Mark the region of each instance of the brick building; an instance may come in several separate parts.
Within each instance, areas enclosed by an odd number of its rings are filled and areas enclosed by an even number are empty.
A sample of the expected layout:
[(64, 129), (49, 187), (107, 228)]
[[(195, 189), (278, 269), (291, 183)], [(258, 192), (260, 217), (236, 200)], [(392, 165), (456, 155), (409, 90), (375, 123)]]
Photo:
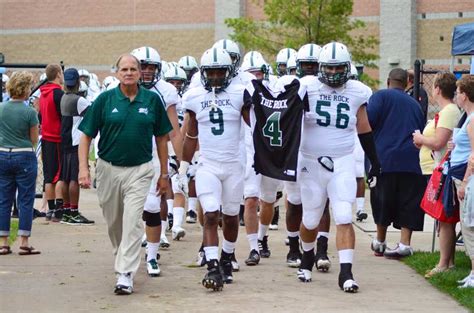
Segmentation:
[[(67, 66), (74, 66), (96, 72), (102, 78), (110, 72), (110, 68), (117, 56), (139, 46), (148, 45), (156, 48), (164, 60), (176, 61), (182, 56), (188, 54), (197, 58), (218, 39), (225, 38), (229, 31), (224, 24), (224, 18), (245, 16), (264, 20), (262, 9), (252, 0), (172, 0), (153, 1), (137, 0), (51, 0), (32, 1), (0, 0), (0, 49), (9, 63), (44, 63), (64, 61)], [(452, 30), (455, 25), (474, 21), (474, 0), (354, 0), (353, 16), (366, 22), (367, 28), (364, 32), (379, 37), (379, 70), (371, 71), (371, 75), (383, 81), (392, 66), (411, 67), (416, 58), (423, 59), (426, 65), (449, 65)], [(459, 62), (467, 64), (470, 60), (466, 59)]]

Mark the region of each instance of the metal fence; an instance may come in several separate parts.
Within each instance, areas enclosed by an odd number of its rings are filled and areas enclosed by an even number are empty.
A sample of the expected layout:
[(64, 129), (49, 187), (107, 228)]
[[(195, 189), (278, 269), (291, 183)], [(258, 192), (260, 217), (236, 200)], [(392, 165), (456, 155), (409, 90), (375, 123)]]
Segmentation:
[[(440, 109), (439, 105), (433, 101), (431, 94), (436, 74), (444, 70), (430, 69), (423, 69), (423, 64), (418, 60), (416, 60), (414, 66), (414, 98), (419, 100), (420, 90), (422, 87), (428, 93), (428, 110), (427, 119), (429, 120), (434, 118), (434, 116)], [(470, 74), (469, 70), (461, 70), (459, 71), (454, 71), (455, 76), (459, 79), (463, 74)]]

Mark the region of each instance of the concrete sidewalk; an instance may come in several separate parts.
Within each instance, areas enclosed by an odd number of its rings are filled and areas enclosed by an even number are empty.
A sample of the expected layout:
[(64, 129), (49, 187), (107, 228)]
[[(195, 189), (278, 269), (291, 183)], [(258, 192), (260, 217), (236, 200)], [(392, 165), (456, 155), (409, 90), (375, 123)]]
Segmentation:
[[(313, 282), (304, 284), (296, 280), (296, 269), (288, 268), (285, 264), (287, 248), (284, 244), (286, 233), (284, 223), (284, 209), (280, 213), (280, 230), (270, 232), (269, 244), (273, 255), (268, 259), (262, 259), (260, 265), (253, 267), (245, 266), (244, 261), (248, 254), (248, 245), (245, 235), (245, 229), (241, 226), (236, 254), (241, 267), (240, 272), (234, 274), (234, 284), (225, 286), (222, 292), (210, 292), (201, 286), (201, 280), (205, 273), (205, 268), (192, 268), (202, 235), (199, 225), (185, 224), (187, 236), (179, 242), (171, 242), (170, 249), (161, 251), (161, 277), (149, 278), (143, 264), (135, 280), (135, 293), (130, 296), (114, 296), (113, 291), (115, 280), (113, 269), (114, 258), (94, 189), (81, 192), (81, 209), (84, 215), (97, 221), (95, 226), (75, 226), (47, 223), (42, 219), (35, 220), (31, 244), (43, 252), (38, 256), (18, 256), (18, 241), (13, 246), (13, 254), (0, 257), (0, 312), (152, 312), (247, 312), (343, 312), (465, 312), (469, 311), (447, 296), (439, 292), (422, 277), (401, 262), (375, 257), (370, 249), (373, 225), (372, 218), (355, 228), (357, 240), (355, 262), (353, 270), (356, 279), (361, 286), (358, 294), (347, 294), (341, 291), (337, 285), (338, 267), (334, 228), (331, 233), (329, 252), (333, 267), (328, 273), (313, 272)], [(413, 245), (415, 249), (429, 250), (431, 246), (432, 230), (428, 225), (426, 232), (414, 234)], [(398, 240), (398, 232), (390, 232), (388, 238), (389, 246)]]

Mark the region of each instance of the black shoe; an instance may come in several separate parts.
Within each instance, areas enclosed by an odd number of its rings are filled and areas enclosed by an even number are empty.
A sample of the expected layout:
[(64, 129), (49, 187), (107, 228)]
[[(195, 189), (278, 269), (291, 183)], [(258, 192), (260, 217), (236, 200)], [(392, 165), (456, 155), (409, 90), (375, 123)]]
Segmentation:
[(287, 255), (286, 260), (287, 266), (294, 268), (296, 268), (300, 266), (301, 265), (301, 261), (302, 255), (300, 251), (293, 251), (291, 249)]
[(51, 221), (53, 216), (55, 212), (55, 210), (48, 210), (45, 216), (45, 220), (47, 221)]
[(33, 219), (41, 217), (46, 217), (46, 213), (42, 212), (38, 211), (40, 210), (34, 209), (33, 214)]
[(224, 284), (223, 281), (222, 274), (220, 270), (219, 262), (216, 260), (210, 260), (207, 264), (207, 269), (208, 271), (202, 281), (202, 285), (206, 288), (209, 289), (213, 289), (214, 291), (218, 291), (222, 290)]
[(56, 209), (51, 219), (52, 222), (58, 223), (62, 220), (63, 214), (63, 209)]
[(91, 225), (95, 223), (95, 221), (87, 219), (87, 218), (83, 216), (80, 212), (76, 211), (77, 212), (71, 212), (71, 214), (69, 216), (69, 221), (65, 223), (67, 224), (72, 225)]
[(259, 253), (262, 258), (269, 258), (271, 254), (271, 252), (268, 247), (268, 236), (264, 236), (262, 240), (258, 240), (259, 249)]
[(312, 279), (312, 269), (314, 265), (314, 249), (313, 249), (309, 251), (305, 251), (302, 256), (301, 263), (301, 264), (297, 273), (297, 276), (300, 281), (305, 282), (310, 282)]
[(367, 213), (365, 213), (365, 212), (361, 210), (362, 211), (357, 211), (356, 214), (356, 221), (362, 222), (363, 221), (368, 217)]
[(358, 291), (359, 287), (356, 281), (354, 280), (353, 275), (351, 269), (353, 264), (349, 263), (343, 263), (339, 265), (341, 267), (338, 279), (338, 283), (340, 288), (345, 292), (351, 293), (355, 293)]
[(188, 211), (186, 214), (186, 223), (188, 223), (193, 224), (197, 222), (197, 215), (195, 211)]
[(232, 271), (233, 273), (232, 262), (232, 254), (228, 254), (222, 251), (221, 255), (220, 264), (222, 270), (222, 274), (223, 282), (227, 284), (231, 284), (233, 281), (233, 276)]
[(317, 240), (317, 250), (315, 256), (315, 264), (318, 271), (322, 272), (326, 272), (330, 269), (331, 265), (331, 263), (327, 255), (328, 243), (328, 238), (324, 237), (325, 236), (320, 236)]
[(171, 230), (173, 225), (173, 214), (169, 213), (168, 216), (168, 230)]
[(278, 230), (279, 214), (279, 206), (276, 206), (274, 209), (273, 219), (272, 220), (269, 226), (269, 229), (272, 230)]
[(249, 257), (245, 260), (245, 264), (248, 266), (253, 266), (258, 265), (260, 260), (260, 256), (258, 252), (254, 249), (250, 251)]

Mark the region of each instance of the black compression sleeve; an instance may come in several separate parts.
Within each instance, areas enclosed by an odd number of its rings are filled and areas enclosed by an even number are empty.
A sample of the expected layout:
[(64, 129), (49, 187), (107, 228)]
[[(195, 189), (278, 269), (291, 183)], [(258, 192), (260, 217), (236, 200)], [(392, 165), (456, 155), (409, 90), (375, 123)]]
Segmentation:
[(365, 153), (373, 166), (380, 166), (380, 162), (379, 162), (376, 150), (374, 138), (372, 132), (362, 134), (358, 134), (359, 139), (362, 147)]

